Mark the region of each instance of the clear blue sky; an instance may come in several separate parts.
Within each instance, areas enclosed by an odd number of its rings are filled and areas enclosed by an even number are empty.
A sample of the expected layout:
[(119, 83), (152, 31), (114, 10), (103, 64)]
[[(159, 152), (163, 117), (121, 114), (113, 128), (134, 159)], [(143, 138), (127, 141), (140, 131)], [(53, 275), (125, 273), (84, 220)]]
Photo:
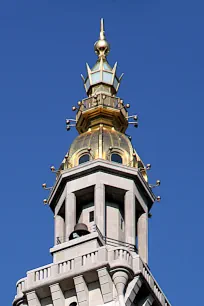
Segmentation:
[(44, 182), (53, 185), (54, 175), (49, 171), (50, 164), (58, 167), (76, 134), (74, 130), (67, 133), (65, 129), (65, 118), (74, 116), (70, 107), (85, 96), (80, 74), (85, 74), (85, 61), (93, 65), (96, 59), (93, 49), (93, 43), (98, 39), (100, 18), (104, 16), (107, 37), (111, 44), (110, 63), (119, 62), (119, 73), (126, 73), (118, 95), (131, 105), (130, 112), (139, 114), (139, 129), (129, 128), (128, 133), (133, 136), (133, 144), (145, 163), (151, 163), (150, 182), (160, 179), (162, 184), (156, 192), (161, 195), (162, 201), (154, 205), (150, 222), (149, 242), (150, 252), (150, 265), (152, 272), (173, 305), (203, 306), (203, 234), (204, 230), (203, 221), (204, 209), (203, 196), (204, 146), (203, 141), (204, 85), (204, 1), (173, 0), (169, 1), (147, 0), (109, 0), (99, 1), (37, 0), (33, 1), (23, 0), (0, 0), (0, 99), (1, 107), (0, 116), (1, 166), (1, 220), (0, 224), (1, 242), (0, 262), (1, 280), (1, 306), (11, 305), (15, 293), (15, 282), (20, 278), (25, 276), (26, 271), (52, 262), (48, 249), (53, 246), (53, 217), (49, 208), (43, 205), (42, 201), (47, 195), (40, 185)]

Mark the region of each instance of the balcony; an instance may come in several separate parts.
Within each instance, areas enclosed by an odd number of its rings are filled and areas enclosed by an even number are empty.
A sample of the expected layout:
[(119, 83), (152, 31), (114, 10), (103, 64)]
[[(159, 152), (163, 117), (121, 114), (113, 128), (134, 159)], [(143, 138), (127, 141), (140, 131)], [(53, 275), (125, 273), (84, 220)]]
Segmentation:
[(114, 247), (102, 246), (92, 251), (76, 257), (56, 263), (53, 263), (27, 272), (27, 277), (20, 279), (17, 283), (17, 293), (13, 304), (14, 306), (22, 294), (37, 289), (41, 287), (46, 288), (53, 284), (58, 283), (66, 279), (70, 279), (80, 274), (86, 274), (89, 270), (95, 271), (104, 267), (108, 267), (110, 270), (117, 268), (127, 269), (133, 276), (142, 275), (148, 286), (152, 289), (157, 300), (164, 306), (171, 306), (149, 269), (142, 261), (138, 255), (132, 252), (125, 247), (121, 246)]
[(126, 107), (122, 104), (122, 100), (119, 98), (105, 94), (100, 93), (95, 96), (92, 96), (83, 100), (79, 104), (79, 108), (77, 112), (76, 119), (76, 127), (79, 133), (85, 132), (88, 128), (93, 126), (99, 123), (103, 124), (107, 124), (108, 121), (111, 125), (111, 126), (115, 126), (119, 131), (124, 132), (128, 125), (128, 119), (127, 121), (128, 113)]
[[(91, 233), (97, 233), (99, 238), (102, 243), (102, 245), (108, 245), (114, 247), (124, 247), (131, 251), (132, 252), (138, 253), (138, 251), (135, 245), (131, 244), (121, 241), (114, 239), (109, 237), (103, 236), (101, 232), (96, 224), (94, 224), (91, 228)], [(60, 245), (61, 244), (69, 241), (69, 237), (57, 237), (56, 240), (56, 245)]]
[[(105, 94), (99, 94), (96, 96), (92, 96), (88, 98), (82, 100), (82, 102), (79, 108), (80, 113), (81, 112), (86, 111), (90, 109), (102, 105), (100, 106), (110, 107), (116, 109), (120, 109), (121, 107), (120, 101), (121, 103), (122, 101), (120, 98), (112, 96), (109, 96)], [(127, 114), (126, 110), (124, 109), (123, 113), (125, 117)]]

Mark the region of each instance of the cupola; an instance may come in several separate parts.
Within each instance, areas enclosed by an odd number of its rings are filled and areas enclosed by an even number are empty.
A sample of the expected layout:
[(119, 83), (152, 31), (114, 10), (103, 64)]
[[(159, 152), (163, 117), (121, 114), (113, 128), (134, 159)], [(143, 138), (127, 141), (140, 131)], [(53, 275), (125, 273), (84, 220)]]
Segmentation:
[(82, 77), (87, 95), (90, 96), (95, 94), (101, 92), (107, 93), (115, 95), (118, 91), (123, 74), (119, 78), (116, 73), (117, 66), (117, 62), (112, 68), (109, 64), (106, 58), (110, 50), (110, 45), (107, 41), (105, 37), (104, 25), (104, 21), (105, 20), (101, 19), (101, 24), (99, 40), (94, 44), (94, 50), (98, 57), (98, 59), (92, 69), (87, 65), (87, 78)]
[[(110, 45), (106, 39), (104, 28), (104, 20), (101, 18), (99, 40), (94, 43), (94, 50), (98, 58), (92, 70), (87, 63), (87, 71), (88, 73), (86, 78), (82, 77), (88, 97), (79, 101), (77, 106), (73, 106), (73, 111), (76, 111), (76, 119), (74, 119), (76, 128), (79, 133), (71, 145), (59, 169), (64, 170), (76, 167), (80, 164), (98, 159), (102, 159), (110, 162), (119, 163), (125, 166), (131, 167), (139, 169), (145, 181), (148, 181), (147, 176), (146, 167), (133, 147), (131, 141), (131, 137), (125, 134), (127, 127), (131, 123), (137, 126), (137, 122), (129, 122), (128, 119), (132, 118), (137, 121), (137, 115), (129, 116), (128, 113), (129, 104), (125, 104), (123, 100), (116, 96), (123, 73), (119, 79), (116, 72), (117, 64), (116, 62), (112, 69), (106, 58), (110, 51)], [(68, 131), (70, 128), (70, 121), (68, 118)]]

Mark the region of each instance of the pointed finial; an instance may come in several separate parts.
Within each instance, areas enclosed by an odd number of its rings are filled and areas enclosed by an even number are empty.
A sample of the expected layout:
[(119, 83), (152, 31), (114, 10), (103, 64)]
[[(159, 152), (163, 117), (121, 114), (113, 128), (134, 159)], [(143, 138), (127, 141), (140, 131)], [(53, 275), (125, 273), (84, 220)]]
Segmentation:
[(110, 50), (110, 46), (105, 37), (104, 24), (104, 20), (105, 19), (101, 18), (100, 25), (100, 34), (99, 39), (94, 45), (95, 52), (98, 56), (100, 58), (105, 58), (108, 54)]
[(105, 40), (105, 36), (104, 25), (104, 20), (105, 19), (101, 18), (101, 22), (100, 33), (100, 40)]

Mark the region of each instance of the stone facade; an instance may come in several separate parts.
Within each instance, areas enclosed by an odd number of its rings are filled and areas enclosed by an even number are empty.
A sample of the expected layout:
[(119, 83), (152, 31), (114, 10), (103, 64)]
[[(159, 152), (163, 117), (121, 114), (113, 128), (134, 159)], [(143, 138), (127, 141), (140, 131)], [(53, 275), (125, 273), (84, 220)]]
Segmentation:
[[(102, 160), (97, 160), (82, 165), (77, 168), (64, 171), (58, 178), (50, 195), (49, 202), (55, 216), (55, 244), (50, 251), (53, 256), (53, 263), (27, 272), (27, 276), (17, 282), (17, 294), (12, 305), (45, 306), (67, 306), (72, 304), (92, 306), (107, 304), (124, 306), (137, 305), (170, 305), (170, 304), (152, 275), (147, 265), (147, 225), (148, 221), (147, 214), (148, 208), (152, 205), (154, 198), (149, 187), (137, 170), (122, 165), (118, 165)], [(87, 201), (93, 200), (95, 216), (94, 224), (88, 223), (90, 233), (84, 236), (69, 241), (68, 238), (76, 223), (77, 208), (77, 197), (84, 197), (85, 193)], [(106, 231), (104, 225), (111, 222), (111, 218), (115, 219), (119, 213), (119, 202), (117, 196), (117, 190), (119, 190), (119, 198), (123, 198), (124, 210), (124, 235), (119, 242), (116, 225), (120, 228), (120, 222), (113, 223), (114, 226), (107, 226), (109, 237), (105, 235)], [(112, 202), (116, 199), (117, 205), (109, 212), (110, 203), (105, 200), (109, 195), (112, 190)], [(136, 233), (138, 233), (138, 250), (134, 248)], [(63, 208), (64, 216), (58, 215)], [(138, 191), (143, 192), (143, 197)], [(116, 196), (113, 192), (116, 188)], [(104, 212), (106, 209), (110, 215)], [(137, 212), (140, 216), (136, 217)], [(84, 206), (86, 211), (88, 207)]]

